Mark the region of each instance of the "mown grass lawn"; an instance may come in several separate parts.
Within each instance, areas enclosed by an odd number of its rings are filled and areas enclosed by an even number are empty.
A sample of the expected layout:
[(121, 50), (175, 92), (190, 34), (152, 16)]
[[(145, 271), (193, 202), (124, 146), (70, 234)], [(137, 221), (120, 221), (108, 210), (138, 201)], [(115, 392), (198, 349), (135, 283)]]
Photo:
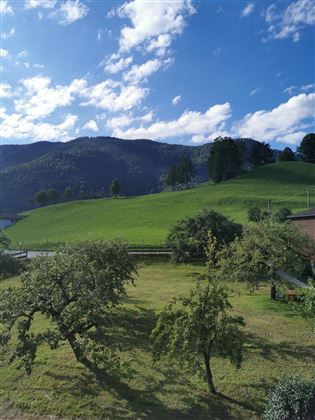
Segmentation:
[(272, 205), (275, 210), (281, 206), (287, 206), (295, 211), (305, 209), (306, 203), (305, 188), (313, 188), (315, 181), (315, 165), (297, 162), (290, 162), (267, 165), (228, 181), (217, 184), (206, 183), (188, 190), (161, 193), (127, 198), (78, 201), (54, 205), (24, 213), (26, 218), (5, 231), (12, 241), (12, 248), (20, 247), (31, 249), (50, 249), (60, 242), (68, 242), (91, 235), (98, 238), (109, 239), (121, 234), (131, 245), (158, 245), (163, 244), (170, 227), (180, 218), (194, 215), (203, 208), (213, 209), (241, 223), (247, 223), (247, 211), (250, 206), (266, 207), (268, 200), (272, 200)]
[[(254, 294), (250, 294), (244, 285), (234, 285), (235, 292), (232, 299), (234, 311), (245, 316), (247, 341), (245, 361), (241, 369), (237, 370), (226, 361), (214, 359), (213, 367), (214, 379), (221, 396), (209, 396), (205, 383), (196, 375), (178, 366), (176, 362), (161, 361), (155, 364), (151, 360), (149, 335), (155, 323), (156, 315), (173, 296), (186, 293), (194, 278), (204, 270), (203, 266), (191, 264), (176, 267), (167, 262), (143, 262), (140, 266), (136, 287), (129, 286), (127, 298), (117, 321), (117, 327), (113, 333), (122, 348), (120, 370), (112, 369), (97, 378), (76, 362), (69, 348), (65, 343), (59, 351), (51, 351), (45, 347), (41, 348), (32, 375), (28, 377), (16, 369), (16, 363), (8, 364), (8, 352), (2, 350), (0, 358), (0, 418), (25, 418), (39, 416), (52, 416), (64, 418), (93, 418), (168, 419), (217, 419), (241, 418), (254, 419), (260, 417), (268, 390), (281, 375), (299, 374), (308, 377), (314, 375), (315, 363), (315, 337), (309, 325), (292, 311), (288, 304), (269, 301), (267, 286), (262, 287)], [(19, 284), (18, 278), (0, 282), (1, 288)], [(38, 318), (36, 328), (43, 328), (47, 321)]]

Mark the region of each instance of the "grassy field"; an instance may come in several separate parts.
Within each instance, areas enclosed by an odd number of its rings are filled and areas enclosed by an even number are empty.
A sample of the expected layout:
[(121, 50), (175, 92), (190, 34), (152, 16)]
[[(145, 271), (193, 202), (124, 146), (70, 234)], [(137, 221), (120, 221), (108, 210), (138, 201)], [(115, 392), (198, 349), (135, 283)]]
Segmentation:
[(24, 213), (28, 216), (22, 221), (5, 230), (16, 248), (21, 241), (24, 247), (32, 249), (43, 248), (51, 248), (59, 242), (85, 238), (88, 235), (110, 239), (118, 235), (123, 236), (130, 244), (139, 245), (158, 245), (163, 243), (169, 227), (182, 217), (194, 214), (204, 207), (211, 208), (231, 217), (236, 221), (245, 222), (248, 208), (253, 205), (267, 206), (267, 200), (271, 199), (275, 209), (284, 204), (295, 210), (305, 209), (306, 203), (305, 187), (314, 187), (315, 181), (315, 165), (303, 163), (278, 163), (259, 168), (253, 172), (245, 174), (227, 182), (216, 184), (206, 183), (192, 189), (174, 192), (167, 192), (130, 198), (77, 201), (51, 206)]
[[(122, 346), (120, 370), (108, 371), (106, 375), (97, 379), (76, 362), (69, 348), (65, 343), (59, 351), (54, 352), (45, 347), (41, 349), (33, 372), (29, 378), (15, 368), (16, 364), (8, 365), (8, 352), (2, 351), (0, 357), (0, 418), (23, 418), (47, 416), (67, 418), (176, 419), (256, 419), (261, 415), (267, 392), (277, 379), (285, 374), (299, 374), (309, 378), (314, 372), (315, 338), (309, 325), (297, 316), (287, 304), (269, 301), (267, 288), (263, 287), (251, 296), (243, 285), (234, 286), (237, 293), (233, 296), (234, 311), (246, 318), (247, 343), (245, 360), (242, 368), (238, 370), (219, 359), (214, 359), (213, 369), (214, 379), (221, 396), (209, 397), (205, 383), (199, 377), (179, 368), (178, 364), (164, 361), (154, 364), (151, 360), (149, 335), (154, 325), (157, 312), (176, 294), (187, 291), (196, 275), (204, 269), (199, 265), (174, 266), (166, 262), (146, 262), (141, 265), (136, 287), (129, 287), (128, 295), (117, 323), (117, 330), (113, 333)], [(20, 284), (17, 278), (0, 282), (1, 288)], [(41, 329), (46, 321), (38, 317), (36, 327)]]

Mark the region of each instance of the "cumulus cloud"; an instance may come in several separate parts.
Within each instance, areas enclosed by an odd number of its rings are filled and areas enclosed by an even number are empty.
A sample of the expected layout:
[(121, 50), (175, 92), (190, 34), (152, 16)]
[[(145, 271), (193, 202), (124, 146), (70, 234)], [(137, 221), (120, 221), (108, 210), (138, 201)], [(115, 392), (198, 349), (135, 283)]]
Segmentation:
[(286, 142), (289, 138), (291, 143), (294, 139), (298, 138), (297, 133), (301, 132), (301, 128), (305, 127), (306, 121), (309, 119), (314, 118), (315, 100), (315, 94), (306, 94), (302, 93), (289, 99), (288, 101), (269, 111), (263, 110), (248, 114), (234, 126), (234, 131), (242, 137), (251, 137), (263, 141), (269, 141), (273, 140), (281, 142)]
[(308, 25), (315, 25), (315, 4), (313, 0), (299, 0), (292, 3), (282, 12), (278, 13), (275, 5), (273, 4), (266, 9), (265, 16), (265, 20), (268, 25), (267, 33), (268, 33), (266, 40), (271, 39), (283, 39), (291, 37), (294, 42), (298, 42), (300, 38), (300, 31)]
[(135, 47), (142, 45), (150, 51), (157, 49), (161, 51), (165, 50), (170, 44), (174, 37), (182, 32), (185, 26), (185, 18), (195, 12), (191, 0), (181, 0), (174, 2), (170, 0), (162, 2), (145, 2), (141, 0), (135, 0), (125, 3), (117, 10), (118, 17), (130, 19), (131, 26), (125, 26), (121, 31), (119, 44), (122, 52), (128, 51)]
[(0, 14), (2, 15), (13, 14), (13, 10), (11, 6), (12, 5), (9, 5), (7, 0), (0, 0)]
[(83, 129), (95, 131), (93, 132), (96, 132), (98, 131), (98, 127), (97, 123), (93, 120), (91, 120), (87, 122), (83, 127)]
[(105, 70), (110, 73), (113, 74), (117, 73), (125, 69), (131, 64), (133, 60), (133, 56), (126, 57), (122, 57), (118, 54), (114, 52), (105, 62)]
[(0, 58), (5, 59), (10, 59), (11, 57), (11, 55), (8, 50), (1, 48), (0, 49)]
[(13, 95), (12, 90), (12, 86), (10, 84), (6, 83), (0, 83), (0, 98), (8, 98), (12, 96)]
[(74, 95), (79, 93), (82, 89), (86, 87), (86, 81), (83, 79), (75, 79), (69, 86), (51, 86), (51, 80), (47, 77), (38, 76), (25, 79), (21, 82), (24, 89), (22, 97), (14, 101), (16, 112), (25, 114), (30, 119), (39, 119), (47, 116), (58, 108), (70, 105), (74, 100)]
[(143, 80), (144, 80), (151, 75), (156, 72), (162, 67), (170, 63), (171, 61), (170, 59), (163, 61), (158, 60), (160, 59), (151, 59), (153, 60), (149, 60), (144, 63), (140, 65), (133, 65), (131, 69), (126, 73), (122, 76), (125, 82), (129, 82), (133, 84), (136, 84)]
[(25, 3), (25, 9), (33, 9), (37, 8), (52, 9), (54, 8), (57, 2), (57, 0), (26, 0)]
[(124, 116), (115, 117), (110, 119), (106, 121), (106, 125), (110, 128), (113, 129), (125, 127), (130, 125), (134, 120), (133, 118), (126, 115), (122, 115)]
[(5, 32), (1, 33), (1, 38), (5, 40), (11, 37), (15, 34), (15, 28), (11, 28), (8, 32)]
[(241, 12), (240, 16), (243, 17), (248, 17), (253, 12), (255, 5), (254, 3), (248, 3), (243, 9)]
[(172, 100), (171, 103), (172, 101), (173, 106), (177, 105), (181, 100), (181, 95), (177, 95), (179, 96), (175, 96)]
[(68, 0), (61, 4), (59, 8), (50, 15), (55, 18), (59, 24), (65, 26), (70, 24), (80, 19), (85, 17), (89, 12), (89, 8), (78, 0)]
[(124, 110), (125, 111), (129, 110), (138, 105), (139, 105), (149, 92), (147, 88), (144, 88), (133, 85), (124, 85), (119, 82), (116, 82), (109, 79), (98, 84), (90, 86), (81, 91), (81, 95), (87, 99), (87, 100), (80, 105), (87, 106), (92, 105), (98, 108), (115, 112)]
[(147, 138), (155, 140), (164, 138), (183, 136), (204, 135), (208, 135), (222, 129), (226, 120), (230, 118), (231, 114), (231, 108), (229, 103), (219, 105), (215, 105), (211, 107), (204, 113), (193, 111), (186, 111), (177, 120), (155, 122), (147, 127), (130, 128), (126, 130), (117, 129), (113, 131), (115, 136), (129, 139), (138, 138)]
[(50, 140), (66, 141), (70, 139), (69, 130), (73, 130), (78, 120), (76, 115), (68, 114), (60, 124), (53, 124), (42, 122), (36, 123), (16, 113), (9, 115), (6, 114), (5, 110), (2, 110), (2, 123), (0, 129), (0, 134), (2, 138), (9, 139), (27, 140), (31, 139), (34, 141), (43, 140), (52, 141)]

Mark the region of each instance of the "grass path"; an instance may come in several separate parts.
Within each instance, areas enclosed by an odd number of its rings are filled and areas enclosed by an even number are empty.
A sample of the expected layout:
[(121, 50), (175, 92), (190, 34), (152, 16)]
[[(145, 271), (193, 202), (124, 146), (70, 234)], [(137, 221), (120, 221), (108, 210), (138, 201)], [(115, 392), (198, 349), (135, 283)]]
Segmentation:
[[(225, 397), (209, 397), (205, 383), (197, 376), (181, 368), (175, 363), (164, 360), (156, 364), (151, 360), (149, 335), (154, 325), (156, 315), (172, 296), (187, 292), (194, 278), (204, 269), (199, 265), (185, 265), (177, 267), (165, 262), (145, 262), (140, 267), (136, 287), (129, 286), (128, 297), (117, 320), (117, 328), (111, 333), (122, 346), (120, 371), (111, 370), (97, 379), (76, 362), (68, 346), (64, 344), (60, 350), (54, 352), (45, 347), (41, 349), (33, 372), (29, 378), (15, 368), (16, 364), (8, 365), (8, 352), (2, 351), (0, 355), (0, 418), (27, 418), (33, 416), (53, 416), (65, 418), (156, 419), (255, 419), (260, 417), (267, 391), (281, 375), (299, 374), (309, 378), (314, 372), (315, 348), (315, 338), (308, 324), (294, 313), (287, 304), (269, 301), (267, 288), (261, 287), (256, 294), (250, 295), (242, 285), (235, 285), (236, 292), (233, 298), (234, 310), (246, 318), (247, 350), (243, 367), (238, 371), (228, 363), (216, 358), (213, 365), (214, 379), (218, 389)], [(18, 278), (0, 282), (1, 288), (19, 284)], [(47, 320), (38, 318), (36, 328), (42, 329)]]

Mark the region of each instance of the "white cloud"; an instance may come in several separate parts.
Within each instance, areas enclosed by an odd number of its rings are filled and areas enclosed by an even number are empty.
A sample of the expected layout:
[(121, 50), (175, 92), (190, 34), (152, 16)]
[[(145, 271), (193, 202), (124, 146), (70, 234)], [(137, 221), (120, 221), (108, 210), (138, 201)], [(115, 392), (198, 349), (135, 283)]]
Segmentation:
[(93, 120), (91, 120), (87, 122), (82, 128), (82, 129), (91, 130), (95, 132), (99, 131), (98, 130), (98, 126), (97, 123)]
[(312, 91), (315, 89), (315, 83), (311, 83), (313, 84), (308, 84), (301, 87), (301, 91), (303, 92), (307, 92)]
[(128, 18), (131, 22), (131, 26), (126, 26), (122, 29), (119, 43), (121, 51), (125, 52), (142, 44), (151, 51), (155, 49), (164, 49), (169, 46), (172, 39), (183, 31), (185, 24), (185, 18), (195, 12), (191, 0), (180, 0), (175, 2), (170, 0), (162, 2), (146, 2), (142, 0), (133, 0), (123, 4), (117, 11), (118, 16), (122, 18)]
[(78, 120), (78, 116), (70, 114), (66, 116), (63, 122), (59, 124), (53, 124), (41, 122), (35, 123), (20, 115), (15, 113), (16, 114), (7, 115), (4, 109), (1, 113), (3, 118), (0, 130), (0, 136), (5, 139), (23, 140), (23, 139), (35, 141), (43, 140), (52, 141), (50, 140), (66, 141), (70, 139), (69, 131), (73, 130)]
[(298, 91), (298, 87), (294, 85), (292, 86), (290, 86), (284, 89), (283, 92), (284, 93), (290, 95), (288, 96), (292, 96), (292, 94)]
[(11, 6), (12, 5), (9, 5), (7, 0), (0, 0), (0, 14), (3, 15), (9, 14), (13, 14), (13, 10)]
[(86, 81), (83, 79), (75, 79), (69, 86), (60, 86), (52, 87), (50, 78), (38, 76), (22, 80), (22, 85), (24, 89), (23, 97), (14, 101), (16, 112), (25, 114), (30, 119), (38, 119), (46, 117), (58, 108), (70, 105), (75, 100), (74, 95), (77, 94), (86, 87)]
[(144, 63), (140, 65), (133, 65), (131, 69), (126, 73), (123, 76), (124, 81), (131, 82), (129, 83), (136, 84), (143, 80), (146, 80), (147, 77), (151, 75), (157, 71), (163, 66), (170, 63), (170, 60), (165, 60), (164, 62), (157, 59), (152, 59), (154, 60), (149, 60)]
[(23, 58), (28, 57), (28, 52), (26, 50), (22, 50), (19, 54), (18, 52), (17, 58)]
[(5, 40), (11, 37), (15, 34), (15, 28), (11, 28), (8, 32), (5, 32), (1, 33), (1, 38)]
[(52, 17), (56, 18), (58, 23), (65, 26), (70, 24), (80, 19), (85, 17), (89, 12), (89, 8), (78, 0), (68, 0), (61, 4), (60, 7), (51, 14)]
[(134, 120), (134, 119), (126, 115), (122, 115), (124, 116), (115, 117), (110, 119), (106, 121), (106, 125), (110, 128), (113, 129), (125, 127), (130, 125)]
[(222, 130), (225, 122), (230, 116), (231, 108), (229, 102), (221, 105), (215, 105), (211, 107), (204, 113), (193, 111), (186, 111), (176, 120), (155, 122), (147, 127), (131, 128), (125, 130), (117, 129), (113, 131), (115, 136), (129, 139), (140, 138), (148, 138), (153, 140), (181, 136), (206, 135), (210, 136), (213, 133)]
[(177, 95), (179, 96), (175, 96), (172, 100), (171, 103), (172, 101), (173, 106), (177, 105), (181, 100), (181, 95)]
[(5, 59), (10, 59), (11, 57), (11, 56), (8, 50), (1, 48), (0, 49), (0, 58)]
[(248, 16), (253, 12), (255, 5), (254, 3), (248, 3), (241, 12), (240, 16), (242, 17), (246, 17)]
[(314, 118), (315, 102), (315, 94), (299, 94), (299, 95), (292, 97), (286, 102), (281, 104), (277, 107), (269, 111), (261, 110), (251, 114), (248, 114), (234, 126), (234, 131), (242, 137), (251, 137), (263, 141), (269, 141), (273, 140), (280, 141), (284, 141), (284, 139), (293, 139), (296, 133), (300, 132), (306, 121), (308, 119)]
[(260, 92), (261, 91), (261, 87), (258, 87), (254, 89), (249, 93), (249, 96), (253, 96)]
[(116, 53), (113, 53), (105, 62), (105, 70), (112, 74), (118, 73), (119, 72), (125, 69), (131, 64), (133, 60), (133, 56), (125, 57), (125, 58)]
[(12, 96), (13, 94), (11, 88), (12, 88), (10, 84), (6, 83), (0, 83), (0, 98), (8, 98)]
[(282, 13), (276, 13), (276, 6), (273, 4), (268, 7), (265, 13), (265, 20), (269, 25), (267, 30), (268, 34), (267, 39), (284, 39), (292, 36), (293, 42), (298, 42), (300, 38), (300, 32), (306, 25), (315, 25), (315, 2), (312, 0), (297, 0), (289, 5)]
[(34, 68), (39, 69), (44, 69), (45, 67), (45, 65), (37, 63), (34, 63), (33, 66)]
[(43, 8), (46, 9), (53, 9), (55, 6), (57, 2), (57, 0), (26, 0), (25, 3), (25, 9)]
[(125, 86), (118, 82), (116, 82), (109, 79), (93, 86), (93, 85), (81, 91), (81, 95), (88, 99), (80, 105), (85, 106), (92, 105), (96, 107), (114, 112), (125, 110), (126, 111), (140, 104), (147, 95), (149, 91), (148, 89), (139, 87), (134, 85)]

